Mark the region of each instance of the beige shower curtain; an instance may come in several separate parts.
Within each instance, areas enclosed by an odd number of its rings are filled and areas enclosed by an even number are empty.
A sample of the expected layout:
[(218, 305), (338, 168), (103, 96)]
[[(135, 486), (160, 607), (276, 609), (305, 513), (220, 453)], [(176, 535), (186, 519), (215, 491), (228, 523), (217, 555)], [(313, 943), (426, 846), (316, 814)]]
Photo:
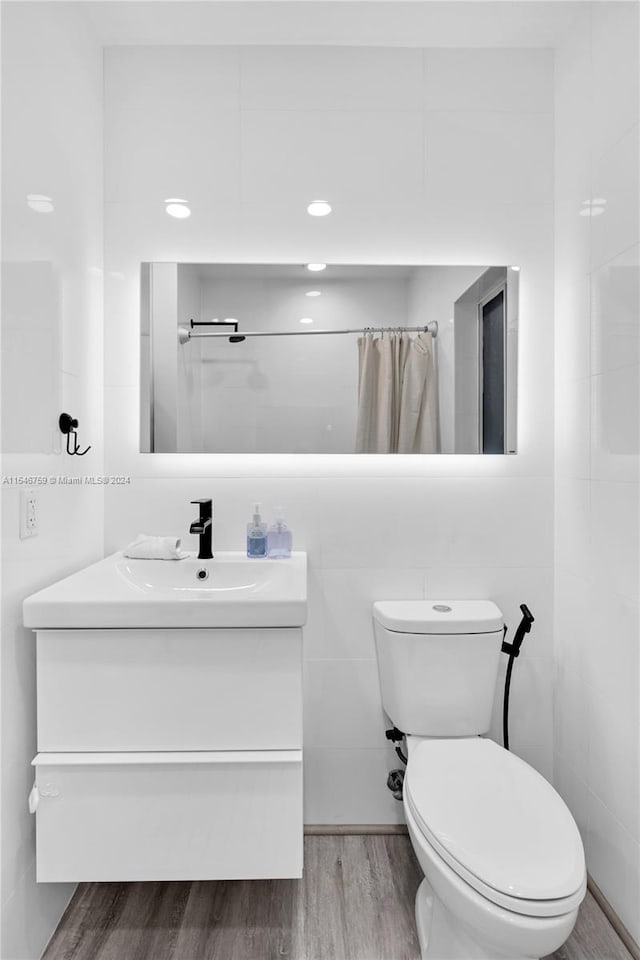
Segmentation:
[(406, 333), (385, 332), (381, 335), (368, 334), (358, 339), (359, 365), (358, 412), (356, 435), (356, 453), (437, 453), (437, 401), (432, 334), (423, 332), (413, 339)]

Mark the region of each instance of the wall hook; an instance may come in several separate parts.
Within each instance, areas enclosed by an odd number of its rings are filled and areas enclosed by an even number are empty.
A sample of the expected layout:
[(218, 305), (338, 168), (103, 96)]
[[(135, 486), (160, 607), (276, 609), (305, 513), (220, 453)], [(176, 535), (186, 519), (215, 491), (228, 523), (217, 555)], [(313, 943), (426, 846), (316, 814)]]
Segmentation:
[[(77, 436), (77, 430), (79, 423), (77, 419), (73, 418), (68, 413), (62, 413), (59, 418), (59, 428), (62, 433), (66, 435), (66, 451), (68, 455), (74, 455), (83, 456), (92, 448), (88, 445), (82, 452), (79, 448)], [(69, 447), (73, 436), (73, 448)]]

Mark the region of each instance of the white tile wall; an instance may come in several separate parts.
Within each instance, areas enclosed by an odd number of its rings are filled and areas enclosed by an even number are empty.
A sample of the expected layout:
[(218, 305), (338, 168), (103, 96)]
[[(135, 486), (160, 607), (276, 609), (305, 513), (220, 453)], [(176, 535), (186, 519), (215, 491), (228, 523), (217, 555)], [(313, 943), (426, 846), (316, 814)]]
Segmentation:
[(638, 469), (640, 446), (640, 393), (639, 364), (632, 364), (591, 377), (591, 426), (592, 432), (591, 473), (594, 480), (634, 482), (638, 480)]
[(590, 571), (594, 581), (598, 583), (601, 589), (610, 590), (628, 597), (638, 597), (639, 569), (638, 542), (638, 519), (640, 507), (638, 500), (638, 486), (632, 483), (608, 482), (593, 479), (591, 484), (590, 511)]
[(402, 763), (390, 748), (371, 749), (337, 748), (305, 748), (304, 771), (304, 815), (305, 823), (313, 824), (322, 823), (377, 823), (388, 824), (404, 822), (403, 807), (385, 787), (389, 770), (401, 768)]
[(640, 261), (640, 251), (636, 245), (610, 260), (607, 264), (593, 272), (591, 279), (592, 288), (591, 299), (591, 374), (613, 371), (628, 366), (636, 366), (640, 361), (640, 331), (637, 319), (640, 312), (640, 281), (638, 275), (638, 265)]
[(322, 660), (306, 660), (305, 667), (304, 698), (304, 734), (305, 744), (311, 747), (338, 748), (347, 742), (349, 747), (374, 749), (384, 744), (385, 723), (380, 701), (377, 663), (375, 659), (361, 660)]
[[(509, 113), (514, 114), (547, 113), (553, 96), (553, 53), (548, 49), (496, 48), (489, 50), (456, 49), (430, 50), (424, 66), (425, 107), (429, 110), (486, 113)], [(504, 83), (507, 76), (511, 77), (511, 84)]]
[(640, 898), (639, 868), (640, 864), (640, 846), (594, 791), (589, 791), (587, 803), (587, 847), (590, 871), (637, 942), (638, 936), (637, 906)]
[(591, 4), (593, 42), (591, 46), (593, 104), (591, 130), (593, 156), (599, 157), (625, 133), (638, 123), (639, 103), (638, 70), (638, 32), (637, 11), (627, 8), (624, 2), (602, 3)]
[(556, 569), (566, 571), (576, 576), (586, 577), (589, 572), (590, 557), (589, 540), (591, 486), (589, 481), (577, 478), (564, 478), (558, 477), (556, 481), (555, 494), (555, 512), (556, 534), (555, 553)]
[[(423, 597), (424, 570), (390, 566), (381, 568), (370, 567), (322, 569), (319, 573), (319, 593), (310, 604), (311, 622), (305, 632), (305, 658), (312, 660), (330, 659), (335, 660), (375, 660), (376, 654), (374, 633), (372, 627), (372, 604), (379, 599), (402, 599), (408, 596)], [(316, 617), (317, 628), (313, 630), (314, 613)]]
[(588, 603), (589, 627), (585, 637), (584, 660), (582, 675), (586, 681), (613, 704), (617, 703), (619, 711), (628, 713), (631, 708), (636, 709), (638, 666), (639, 657), (637, 639), (638, 623), (638, 600), (625, 598), (611, 591), (599, 589)]
[(562, 689), (562, 696), (556, 698), (554, 705), (554, 744), (557, 750), (556, 774), (556, 782), (562, 783), (562, 770), (566, 766), (581, 783), (586, 781), (589, 758), (589, 703), (591, 695), (591, 689), (581, 678), (572, 665), (559, 667), (558, 687)]
[(559, 755), (554, 755), (554, 785), (569, 807), (580, 831), (584, 844), (586, 844), (588, 815), (588, 795), (584, 787), (584, 780), (575, 774), (571, 766), (564, 759), (561, 763)]
[[(235, 164), (240, 134), (238, 112), (227, 109), (202, 111), (199, 104), (186, 99), (181, 109), (174, 112), (171, 103), (151, 105), (146, 111), (124, 108), (115, 115), (107, 114), (105, 125), (105, 137), (125, 142), (134, 138), (138, 143), (135, 150), (110, 164), (105, 180), (105, 199), (109, 202), (113, 199), (135, 203), (145, 200), (156, 202), (172, 197), (184, 198), (195, 204), (204, 197), (211, 203), (222, 202), (239, 190), (239, 174)], [(206, 124), (211, 132), (209, 137), (202, 137), (201, 124)]]
[(241, 53), (241, 105), (247, 111), (297, 110), (307, 114), (318, 111), (362, 112), (375, 111), (420, 111), (423, 107), (423, 58), (421, 50), (366, 47), (307, 47), (268, 47), (244, 48)]
[[(638, 5), (616, 2), (587, 4), (575, 29), (556, 54), (556, 362), (555, 635), (556, 677), (554, 746), (556, 782), (582, 829), (590, 872), (636, 940), (640, 940), (640, 849), (638, 841), (640, 726), (639, 720), (640, 614), (639, 577), (640, 438), (639, 293), (640, 286), (638, 177)], [(586, 199), (600, 200), (605, 212), (591, 218), (579, 215)]]
[(301, 109), (241, 110), (242, 149), (240, 159), (242, 200), (256, 204), (271, 197), (281, 206), (285, 197), (306, 216), (306, 203), (315, 198), (330, 198), (334, 209), (331, 218), (318, 225), (324, 242), (324, 232), (338, 230), (345, 215), (370, 204), (373, 196), (385, 208), (405, 204), (409, 195), (418, 204), (422, 199), (422, 115), (419, 111), (343, 110), (308, 111)]
[[(513, 629), (521, 602), (529, 602), (538, 619), (529, 650), (518, 665), (513, 712), (513, 745), (547, 773), (551, 771), (551, 651), (552, 465), (551, 315), (552, 181), (552, 60), (547, 50), (441, 50), (309, 47), (228, 49), (204, 48), (161, 49), (111, 48), (105, 54), (107, 219), (106, 228), (106, 452), (108, 473), (131, 475), (131, 485), (106, 490), (107, 550), (119, 548), (139, 531), (185, 533), (192, 518), (189, 499), (207, 492), (217, 501), (215, 540), (219, 549), (241, 549), (250, 505), (284, 503), (296, 543), (310, 558), (310, 610), (305, 636), (305, 817), (308, 822), (396, 822), (402, 812), (385, 787), (387, 771), (399, 762), (385, 742), (371, 619), (371, 601), (381, 597), (418, 597), (442, 590), (450, 596), (491, 596), (503, 604)], [(141, 259), (427, 263), (518, 263), (521, 267), (520, 455), (514, 458), (427, 458), (142, 456), (138, 452), (138, 270)], [(165, 194), (192, 199), (191, 219), (171, 222), (161, 207)], [(305, 214), (307, 202), (325, 196), (335, 206), (331, 218), (315, 222)], [(131, 157), (148, 155), (166, 144), (166, 155), (149, 178)], [(170, 129), (156, 130), (162, 111), (179, 118), (180, 137), (169, 143)], [(218, 155), (217, 117), (223, 117), (225, 140)], [(197, 138), (205, 166), (185, 148)], [(200, 113), (197, 123), (188, 100), (192, 92)], [(230, 162), (241, 180), (227, 176)], [(149, 113), (135, 126), (132, 114)], [(217, 76), (218, 92), (205, 86)]]
[(629, 781), (638, 783), (639, 769), (639, 760), (637, 747), (638, 709), (631, 697), (624, 697), (619, 706), (592, 690), (589, 700), (588, 726), (588, 758), (587, 781), (598, 785), (598, 797), (637, 844), (640, 839), (640, 828), (637, 795), (629, 787)]
[(640, 234), (640, 224), (638, 216), (640, 197), (637, 172), (640, 166), (638, 122), (601, 155), (594, 155), (592, 174), (592, 198), (606, 200), (605, 213), (591, 218), (591, 264), (593, 269), (601, 266), (639, 242)]
[[(3, 476), (80, 476), (102, 473), (102, 150), (101, 146), (102, 58), (79, 5), (17, 4), (2, 9), (3, 151), (2, 241), (6, 272), (2, 308), (3, 374)], [(19, 487), (2, 481), (2, 758), (2, 870), (0, 880), (0, 955), (17, 960), (39, 958), (74, 889), (69, 885), (38, 885), (35, 881), (35, 826), (26, 804), (33, 781), (31, 761), (36, 752), (35, 636), (22, 627), (22, 599), (30, 594), (103, 555), (103, 495), (97, 486), (36, 485), (39, 533), (34, 539), (19, 540)], [(62, 455), (57, 420), (63, 409), (80, 419), (80, 442), (93, 448), (83, 459)], [(44, 216), (27, 208), (26, 194), (39, 193), (52, 197), (56, 211)]]
[(427, 198), (459, 203), (483, 201), (488, 204), (543, 203), (548, 201), (553, 189), (553, 138), (546, 113), (503, 113), (499, 111), (476, 110), (472, 112), (452, 111), (431, 111), (427, 114), (425, 137), (425, 173)]

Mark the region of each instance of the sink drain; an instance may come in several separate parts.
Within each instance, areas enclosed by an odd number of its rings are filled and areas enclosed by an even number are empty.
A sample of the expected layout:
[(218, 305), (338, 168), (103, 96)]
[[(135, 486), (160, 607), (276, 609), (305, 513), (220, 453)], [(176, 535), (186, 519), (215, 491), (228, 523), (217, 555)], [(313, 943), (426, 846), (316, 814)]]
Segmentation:
[(203, 581), (207, 580), (209, 576), (209, 572), (207, 568), (199, 568), (196, 573), (196, 577), (199, 581)]

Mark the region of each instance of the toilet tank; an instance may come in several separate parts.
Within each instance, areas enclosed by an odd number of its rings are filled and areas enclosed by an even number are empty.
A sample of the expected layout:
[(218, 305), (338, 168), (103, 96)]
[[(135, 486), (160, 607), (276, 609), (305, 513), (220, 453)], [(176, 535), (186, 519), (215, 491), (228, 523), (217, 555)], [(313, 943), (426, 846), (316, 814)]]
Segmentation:
[(380, 685), (384, 709), (394, 725), (406, 734), (433, 737), (471, 736), (485, 733), (490, 725), (503, 633), (503, 614), (493, 602), (485, 600), (419, 600), (415, 601), (379, 601), (373, 604), (373, 613)]

